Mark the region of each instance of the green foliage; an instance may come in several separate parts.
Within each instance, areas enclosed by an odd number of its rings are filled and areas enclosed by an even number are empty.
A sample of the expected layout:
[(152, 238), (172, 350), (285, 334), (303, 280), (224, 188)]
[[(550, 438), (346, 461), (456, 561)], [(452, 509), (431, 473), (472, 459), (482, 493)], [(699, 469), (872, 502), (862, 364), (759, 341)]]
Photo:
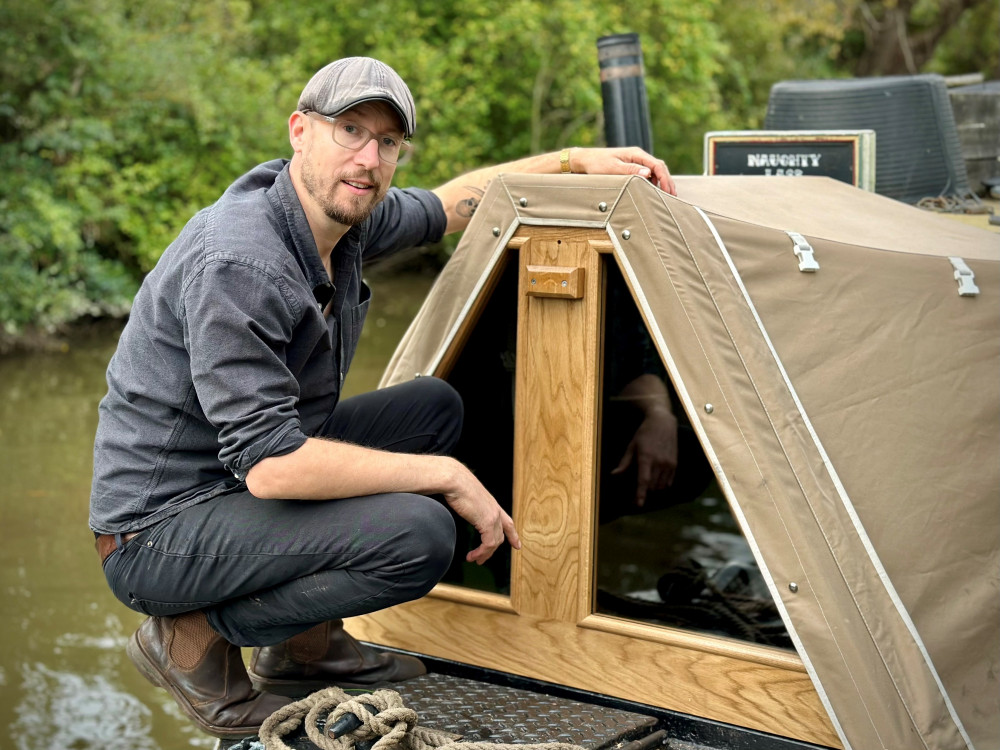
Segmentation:
[(1000, 1), (989, 0), (962, 15), (958, 22), (942, 40), (928, 66), (927, 72), (934, 72), (942, 74), (981, 73), (988, 79), (1000, 78)]
[(727, 46), (727, 53), (723, 59), (723, 69), (717, 79), (729, 123), (737, 129), (757, 129), (763, 126), (770, 89), (774, 83), (784, 80), (838, 77), (844, 75), (835, 68), (834, 59), (840, 48), (840, 41), (845, 25), (842, 3), (837, 0), (816, 0), (808, 4), (794, 0), (731, 0), (718, 6), (714, 21)]
[[(236, 2), (148, 4), (123, 0), (65, 0), (44, 6), (16, 0), (0, 10), (0, 69), (9, 85), (0, 94), (0, 169), (6, 178), (0, 188), (0, 324), (7, 335), (31, 328), (50, 330), (84, 315), (120, 315), (127, 311), (141, 274), (148, 271), (187, 218), (255, 158), (262, 143), (279, 148), (280, 118), (269, 129), (245, 102), (253, 95), (273, 99), (272, 83), (258, 62), (243, 65), (248, 5)], [(247, 119), (234, 132), (228, 114), (235, 111)]]
[(841, 0), (844, 4), (845, 25), (842, 36), (843, 44), (837, 60), (838, 68), (851, 75), (860, 76), (903, 75), (924, 72), (938, 72), (946, 75), (970, 73), (980, 71), (991, 77), (1000, 73), (998, 46), (997, 0)]
[(596, 44), (599, 36), (641, 29), (655, 148), (686, 171), (701, 163), (697, 132), (718, 117), (719, 99), (713, 82), (723, 50), (711, 21), (717, 0), (646, 0), (627, 4), (570, 0), (518, 0), (472, 3), (375, 0), (364, 5), (342, 10), (325, 6), (288, 8), (282, 3), (259, 3), (255, 26), (261, 44), (285, 70), (298, 69), (304, 77), (293, 86), (296, 93), (310, 72), (339, 56), (368, 55), (385, 60), (404, 76), (414, 93), (418, 109), (417, 159), (396, 177), (401, 184), (436, 185), (468, 169), (570, 145), (594, 145), (603, 143), (602, 106)]
[[(307, 78), (330, 60), (350, 54), (383, 58), (409, 81), (418, 106), (417, 158), (397, 173), (397, 184), (431, 187), (471, 169), (569, 145), (603, 144), (602, 104), (596, 44), (601, 35), (638, 31), (643, 49), (654, 149), (678, 173), (701, 172), (702, 134), (710, 129), (759, 127), (771, 84), (784, 78), (839, 75), (860, 0), (566, 0), (459, 3), (452, 0), (376, 0), (352, 5), (271, 0), (56, 0), (41, 4), (27, 0), (5, 0), (0, 6), (0, 221), (0, 334), (54, 328), (82, 316), (124, 314), (139, 281), (192, 214), (215, 199), (235, 177), (262, 160), (288, 155), (286, 121)], [(977, 55), (997, 56), (995, 31), (997, 4), (989, 2), (961, 20), (975, 44), (946, 39), (933, 65), (943, 73)]]

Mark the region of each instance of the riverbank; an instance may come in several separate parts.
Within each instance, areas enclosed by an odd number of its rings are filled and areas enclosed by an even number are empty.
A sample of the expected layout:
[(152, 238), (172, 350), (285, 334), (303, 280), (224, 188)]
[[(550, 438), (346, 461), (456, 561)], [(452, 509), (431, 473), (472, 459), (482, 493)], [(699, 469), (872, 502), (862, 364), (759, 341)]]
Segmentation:
[[(52, 329), (47, 329), (31, 326), (16, 333), (7, 332), (0, 321), (0, 357), (22, 354), (66, 353), (75, 345), (95, 339), (106, 339), (110, 336), (117, 336), (127, 321), (127, 314), (119, 317), (96, 317), (86, 316)], [(386, 303), (392, 306), (391, 297), (400, 295), (400, 285), (407, 286), (426, 291), (441, 268), (443, 255), (439, 252), (430, 252), (417, 248), (381, 262), (366, 272), (365, 277), (370, 286), (380, 289), (379, 300), (372, 304), (381, 305), (386, 297), (390, 298)], [(413, 302), (409, 292), (403, 292), (409, 305)]]
[(16, 335), (0, 331), (0, 357), (4, 356), (47, 353), (66, 353), (74, 346), (82, 342), (89, 342), (95, 339), (106, 339), (110, 336), (117, 337), (117, 333), (124, 327), (127, 318), (95, 318), (87, 317), (62, 326), (54, 330), (46, 330), (30, 328)]

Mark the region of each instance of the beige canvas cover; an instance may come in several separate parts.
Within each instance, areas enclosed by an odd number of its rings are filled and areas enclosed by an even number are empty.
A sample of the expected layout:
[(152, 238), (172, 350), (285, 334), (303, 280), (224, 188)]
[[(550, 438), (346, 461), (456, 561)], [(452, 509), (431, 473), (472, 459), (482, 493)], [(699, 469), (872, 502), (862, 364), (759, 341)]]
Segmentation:
[(790, 634), (845, 748), (1000, 748), (1000, 236), (825, 178), (679, 177), (677, 199), (638, 178), (504, 175), (492, 183), (453, 257), (435, 284), (386, 371), (383, 386), (433, 372), (519, 225), (601, 227), (607, 235), (677, 390), (770, 588)]

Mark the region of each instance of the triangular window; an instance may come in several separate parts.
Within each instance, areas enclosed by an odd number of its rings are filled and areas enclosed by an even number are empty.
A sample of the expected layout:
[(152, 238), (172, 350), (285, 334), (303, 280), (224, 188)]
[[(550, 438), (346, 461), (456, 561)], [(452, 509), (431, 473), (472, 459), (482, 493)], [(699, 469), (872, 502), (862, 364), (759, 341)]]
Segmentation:
[(737, 525), (623, 277), (615, 262), (605, 262), (606, 284), (600, 443), (596, 577), (596, 612), (783, 647), (792, 645), (748, 545)]

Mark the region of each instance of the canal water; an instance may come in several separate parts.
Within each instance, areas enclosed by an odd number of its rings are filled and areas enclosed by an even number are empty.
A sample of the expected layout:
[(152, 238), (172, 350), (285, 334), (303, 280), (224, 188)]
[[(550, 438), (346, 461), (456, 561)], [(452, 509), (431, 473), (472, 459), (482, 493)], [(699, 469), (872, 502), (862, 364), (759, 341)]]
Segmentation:
[[(106, 390), (104, 373), (121, 327), (103, 324), (90, 331), (74, 333), (58, 351), (0, 356), (0, 582), (3, 598), (0, 614), (0, 750), (167, 750), (214, 747), (214, 740), (197, 731), (163, 690), (152, 687), (125, 657), (125, 642), (144, 617), (117, 602), (106, 587), (87, 523), (97, 405)], [(434, 279), (428, 274), (381, 274), (372, 276), (373, 302), (358, 351), (344, 388), (347, 396), (375, 388), (384, 368)]]

